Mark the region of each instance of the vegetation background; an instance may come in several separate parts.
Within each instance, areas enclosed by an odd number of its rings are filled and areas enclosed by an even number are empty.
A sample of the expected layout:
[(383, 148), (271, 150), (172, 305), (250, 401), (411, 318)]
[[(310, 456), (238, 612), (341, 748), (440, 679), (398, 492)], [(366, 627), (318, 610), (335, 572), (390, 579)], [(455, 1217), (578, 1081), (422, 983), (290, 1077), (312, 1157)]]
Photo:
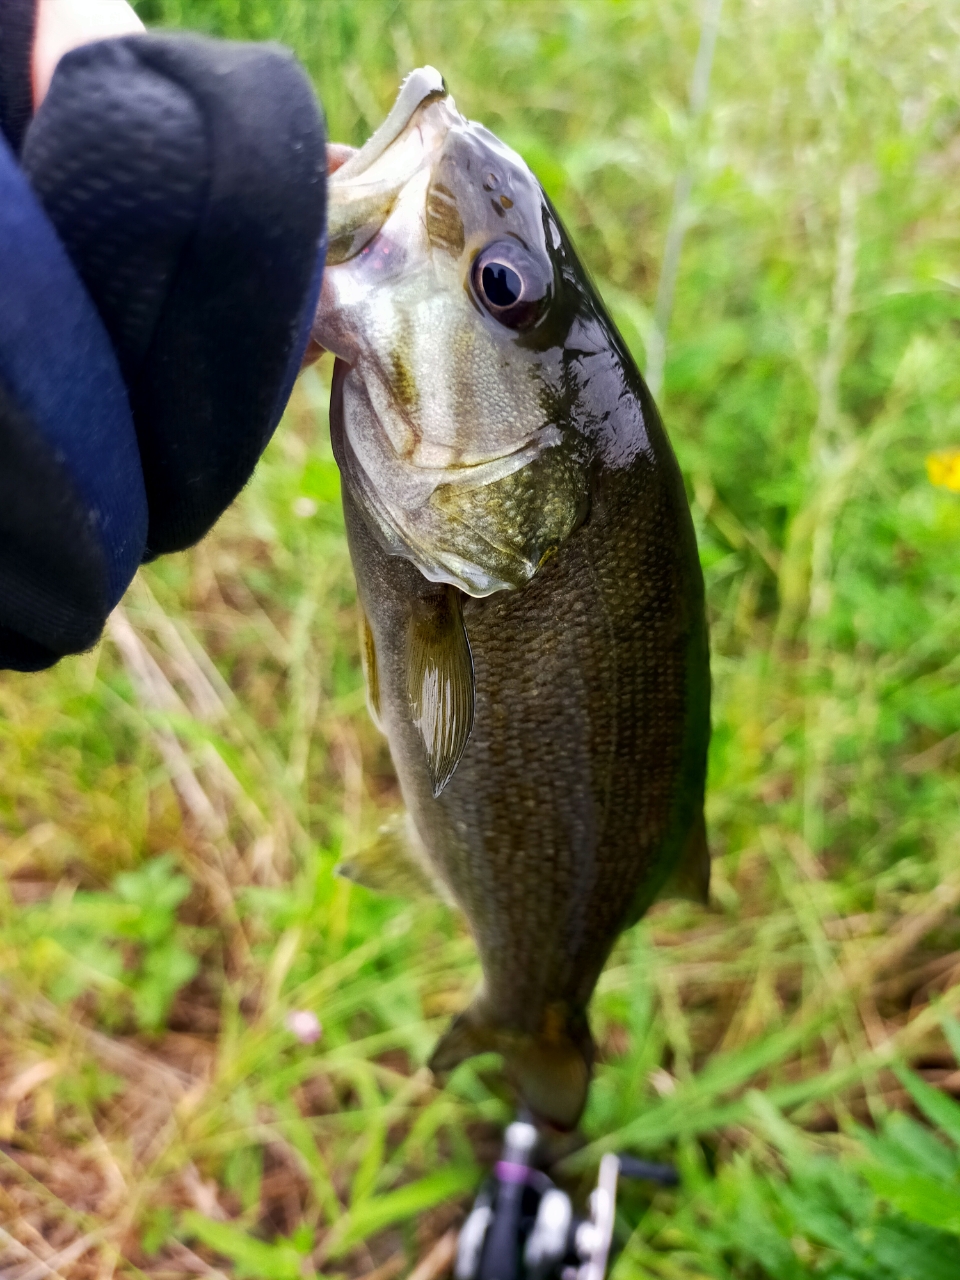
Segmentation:
[[(694, 1277), (944, 1280), (960, 1273), (960, 981), (960, 506), (949, 449), (960, 444), (960, 6), (953, 0), (468, 0), (140, 0), (146, 22), (291, 44), (314, 76), (334, 138), (359, 144), (385, 115), (403, 73), (428, 61), (441, 68), (465, 113), (486, 123), (527, 157), (560, 210), (660, 402), (689, 487), (708, 585), (716, 701), (708, 809), (716, 867), (712, 908), (663, 906), (619, 943), (594, 1004), (602, 1058), (584, 1127), (590, 1145), (569, 1159), (565, 1174), (582, 1190), (606, 1147), (678, 1161), (682, 1190), (624, 1189), (615, 1280)], [(332, 877), (331, 867), (398, 803), (386, 750), (364, 715), (350, 574), (326, 422), (327, 368), (307, 372), (253, 482), (202, 547), (144, 570), (97, 650), (44, 675), (0, 679), (0, 1273), (8, 1280), (119, 1275), (269, 1277), (442, 1275), (455, 1227), (509, 1114), (487, 1065), (466, 1065), (440, 1093), (422, 1067), (440, 1025), (467, 998), (477, 967), (462, 927), (445, 912), (374, 897)]]

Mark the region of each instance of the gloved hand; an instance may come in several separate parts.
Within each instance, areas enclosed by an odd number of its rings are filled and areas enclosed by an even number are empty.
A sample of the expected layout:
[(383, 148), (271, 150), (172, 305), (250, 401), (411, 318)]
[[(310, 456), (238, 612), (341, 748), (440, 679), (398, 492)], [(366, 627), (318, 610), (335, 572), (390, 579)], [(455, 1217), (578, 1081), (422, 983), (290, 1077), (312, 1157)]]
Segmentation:
[(279, 47), (233, 44), (180, 35), (134, 35), (84, 45), (61, 58), (45, 98), (31, 121), (30, 58), (36, 0), (0, 0), (0, 175), (0, 666), (34, 671), (92, 645), (142, 560), (190, 545), (206, 532), (243, 486), (280, 418), (306, 347), (323, 269), (325, 170), (323, 122), (309, 83), (293, 58)]

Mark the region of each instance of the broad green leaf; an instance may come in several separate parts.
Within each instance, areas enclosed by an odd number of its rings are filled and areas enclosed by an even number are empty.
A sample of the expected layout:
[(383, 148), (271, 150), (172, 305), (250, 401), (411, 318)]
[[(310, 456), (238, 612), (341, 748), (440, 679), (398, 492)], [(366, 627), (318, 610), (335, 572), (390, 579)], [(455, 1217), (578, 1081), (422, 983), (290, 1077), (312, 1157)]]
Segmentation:
[[(888, 1216), (880, 1221), (873, 1233), (872, 1252), (877, 1262), (884, 1268), (884, 1278), (889, 1274), (892, 1280), (955, 1280), (960, 1274), (960, 1241), (940, 1231), (935, 1231), (916, 1222)], [(877, 1269), (869, 1269), (861, 1273), (863, 1280), (877, 1280)]]
[(863, 1174), (877, 1195), (886, 1200), (908, 1218), (943, 1231), (960, 1235), (960, 1182), (955, 1186), (946, 1186), (932, 1178), (913, 1173), (902, 1173), (867, 1163), (862, 1169)]

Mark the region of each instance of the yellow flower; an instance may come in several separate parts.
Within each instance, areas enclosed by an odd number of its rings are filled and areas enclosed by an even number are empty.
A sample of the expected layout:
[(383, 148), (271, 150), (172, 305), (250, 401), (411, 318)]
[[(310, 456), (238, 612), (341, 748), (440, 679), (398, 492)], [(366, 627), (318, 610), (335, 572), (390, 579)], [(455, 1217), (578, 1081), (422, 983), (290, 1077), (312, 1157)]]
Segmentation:
[(960, 449), (944, 449), (930, 455), (926, 459), (926, 466), (929, 480), (934, 486), (945, 488), (954, 492), (960, 492)]

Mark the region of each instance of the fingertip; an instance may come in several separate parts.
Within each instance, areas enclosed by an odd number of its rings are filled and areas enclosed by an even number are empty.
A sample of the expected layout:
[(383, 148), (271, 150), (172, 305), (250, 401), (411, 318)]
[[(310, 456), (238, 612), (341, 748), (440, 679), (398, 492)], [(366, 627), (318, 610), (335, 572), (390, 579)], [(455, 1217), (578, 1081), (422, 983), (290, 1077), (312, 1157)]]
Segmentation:
[(126, 0), (37, 0), (37, 6), (32, 68), (34, 111), (38, 108), (46, 95), (58, 62), (71, 49), (101, 39), (144, 32), (144, 25)]

